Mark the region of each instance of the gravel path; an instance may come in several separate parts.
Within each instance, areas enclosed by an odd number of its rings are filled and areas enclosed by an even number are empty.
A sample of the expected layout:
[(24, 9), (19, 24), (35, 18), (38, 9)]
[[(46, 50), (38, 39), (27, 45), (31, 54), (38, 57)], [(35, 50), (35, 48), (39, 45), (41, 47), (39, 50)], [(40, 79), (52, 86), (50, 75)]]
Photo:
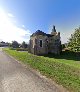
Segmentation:
[(27, 67), (26, 68), (21, 64), (17, 62), (9, 56), (5, 54), (1, 49), (0, 52), (0, 92), (67, 92), (63, 90), (53, 84), (45, 79), (45, 78), (42, 77), (32, 70)]

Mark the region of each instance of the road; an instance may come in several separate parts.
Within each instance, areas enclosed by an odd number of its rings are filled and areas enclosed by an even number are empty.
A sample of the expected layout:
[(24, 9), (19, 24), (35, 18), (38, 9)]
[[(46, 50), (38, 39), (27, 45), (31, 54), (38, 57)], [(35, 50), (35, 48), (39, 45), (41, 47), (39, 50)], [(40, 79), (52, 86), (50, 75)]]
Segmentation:
[(43, 77), (42, 77), (38, 74), (32, 70), (27, 67), (25, 67), (21, 64), (17, 62), (17, 61), (6, 54), (1, 50), (0, 51), (0, 92), (65, 92), (65, 91), (60, 89), (60, 88), (56, 86), (52, 83), (48, 81)]

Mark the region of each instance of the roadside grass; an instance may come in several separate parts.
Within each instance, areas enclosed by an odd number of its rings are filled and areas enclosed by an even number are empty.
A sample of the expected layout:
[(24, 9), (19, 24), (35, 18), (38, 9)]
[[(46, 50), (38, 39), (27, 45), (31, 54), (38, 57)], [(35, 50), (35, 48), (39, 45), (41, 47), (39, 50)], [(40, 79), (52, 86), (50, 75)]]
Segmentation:
[(5, 49), (4, 50), (4, 51), (14, 57), (18, 60), (23, 62), (24, 64), (28, 64), (35, 69), (39, 70), (41, 73), (50, 78), (57, 83), (64, 86), (66, 88), (71, 92), (80, 92), (80, 61), (79, 57), (72, 54), (68, 52), (65, 54), (64, 52), (63, 54), (59, 56), (52, 55), (46, 56), (48, 55), (42, 56), (38, 56), (31, 54), (27, 52), (20, 52), (15, 50)]
[(28, 51), (28, 48), (15, 48), (11, 47), (8, 49), (12, 50), (23, 51)]

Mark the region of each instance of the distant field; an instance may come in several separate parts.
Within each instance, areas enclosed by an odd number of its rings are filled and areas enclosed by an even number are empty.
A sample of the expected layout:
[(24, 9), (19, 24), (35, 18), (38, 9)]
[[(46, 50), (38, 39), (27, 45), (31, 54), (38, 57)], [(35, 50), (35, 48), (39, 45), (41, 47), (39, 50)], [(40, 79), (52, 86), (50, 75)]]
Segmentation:
[(51, 55), (39, 56), (33, 55), (27, 52), (19, 52), (15, 50), (4, 49), (6, 52), (14, 57), (18, 60), (22, 61), (24, 64), (28, 64), (32, 67), (38, 70), (43, 74), (50, 78), (59, 84), (63, 85), (65, 87), (71, 92), (80, 92), (80, 56), (75, 54), (76, 53), (70, 52), (63, 52), (60, 56), (49, 54)]

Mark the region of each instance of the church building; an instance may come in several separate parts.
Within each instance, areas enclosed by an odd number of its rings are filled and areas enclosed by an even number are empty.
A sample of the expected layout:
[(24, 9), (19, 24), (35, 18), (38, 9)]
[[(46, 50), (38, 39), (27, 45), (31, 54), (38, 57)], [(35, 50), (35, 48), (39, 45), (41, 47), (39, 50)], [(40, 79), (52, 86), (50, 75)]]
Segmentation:
[(29, 48), (29, 52), (33, 54), (40, 55), (51, 53), (58, 54), (60, 54), (61, 50), (61, 43), (60, 36), (60, 32), (56, 32), (55, 26), (53, 26), (51, 33), (52, 34), (47, 34), (39, 30), (38, 30), (30, 36)]

